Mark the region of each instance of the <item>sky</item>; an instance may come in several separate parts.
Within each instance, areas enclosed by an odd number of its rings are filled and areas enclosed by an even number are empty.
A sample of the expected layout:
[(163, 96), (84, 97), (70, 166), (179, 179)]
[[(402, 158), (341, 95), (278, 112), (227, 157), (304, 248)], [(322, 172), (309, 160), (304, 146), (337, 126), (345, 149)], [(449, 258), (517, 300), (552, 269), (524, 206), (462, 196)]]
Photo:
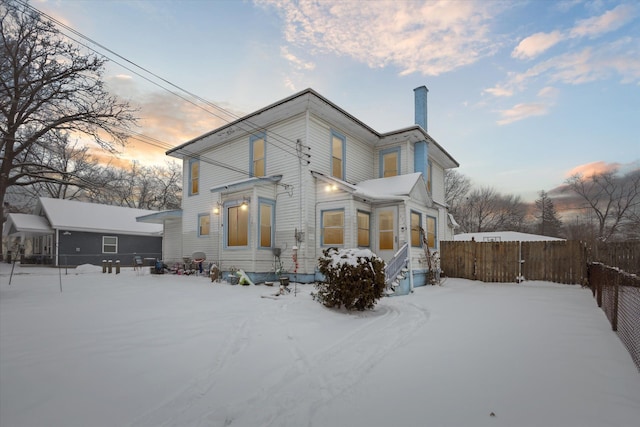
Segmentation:
[(153, 146), (133, 141), (121, 158), (162, 165), (166, 150), (251, 112), (310, 87), (381, 133), (414, 125), (413, 88), (425, 85), (429, 90), (427, 131), (460, 164), (458, 172), (470, 178), (476, 187), (490, 186), (502, 193), (518, 195), (531, 202), (540, 190), (551, 191), (575, 173), (589, 174), (614, 169), (626, 172), (640, 168), (640, 4), (635, 1), (581, 0), (553, 1), (324, 1), (320, 2), (275, 0), (233, 1), (168, 1), (32, 0), (32, 5), (97, 43), (90, 46), (111, 58), (104, 77), (112, 91), (139, 108), (140, 125), (136, 132), (154, 138)]

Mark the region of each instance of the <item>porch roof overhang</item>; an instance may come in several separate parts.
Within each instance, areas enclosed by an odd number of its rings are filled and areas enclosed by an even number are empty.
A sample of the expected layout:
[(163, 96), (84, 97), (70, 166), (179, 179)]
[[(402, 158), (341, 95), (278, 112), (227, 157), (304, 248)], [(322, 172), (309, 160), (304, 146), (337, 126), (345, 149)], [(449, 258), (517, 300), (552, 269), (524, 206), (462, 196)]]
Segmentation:
[(168, 210), (162, 211), (144, 216), (136, 217), (137, 222), (149, 223), (162, 224), (167, 220), (172, 219), (178, 219), (182, 217), (182, 209), (176, 209), (174, 210)]
[(282, 175), (271, 175), (273, 176), (257, 177), (251, 177), (247, 179), (236, 181), (231, 182), (211, 188), (210, 191), (213, 193), (221, 193), (244, 190), (245, 189), (252, 188), (259, 185), (270, 184), (275, 184), (279, 183), (282, 178)]
[(384, 194), (377, 193), (360, 188), (356, 185), (344, 181), (324, 174), (316, 171), (310, 171), (313, 177), (330, 185), (334, 185), (341, 190), (350, 194), (355, 197), (365, 200), (376, 202), (390, 202), (388, 201), (403, 202), (410, 199), (408, 196)]
[(9, 213), (3, 229), (3, 235), (7, 236), (20, 235), (20, 234), (32, 236), (41, 235), (49, 235), (54, 233), (54, 229), (50, 225), (46, 218), (38, 215), (17, 213)]

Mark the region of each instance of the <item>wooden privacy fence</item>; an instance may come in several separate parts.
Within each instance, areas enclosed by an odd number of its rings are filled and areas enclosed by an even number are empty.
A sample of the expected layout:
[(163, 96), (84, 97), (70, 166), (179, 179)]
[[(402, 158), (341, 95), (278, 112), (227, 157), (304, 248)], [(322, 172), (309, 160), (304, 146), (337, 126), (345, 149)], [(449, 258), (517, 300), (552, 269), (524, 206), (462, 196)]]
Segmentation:
[(516, 282), (524, 280), (536, 280), (570, 284), (587, 284), (587, 248), (584, 243), (577, 241), (508, 242), (442, 241), (440, 255), (441, 269), (446, 276), (491, 282)]

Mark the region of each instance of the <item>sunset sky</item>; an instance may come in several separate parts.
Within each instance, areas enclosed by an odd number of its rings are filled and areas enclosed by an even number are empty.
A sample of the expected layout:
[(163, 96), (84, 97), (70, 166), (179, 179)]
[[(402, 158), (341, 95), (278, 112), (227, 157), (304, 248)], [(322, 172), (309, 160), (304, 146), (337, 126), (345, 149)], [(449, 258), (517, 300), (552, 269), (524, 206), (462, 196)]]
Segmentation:
[[(460, 164), (459, 172), (469, 177), (476, 186), (493, 186), (500, 192), (519, 195), (532, 201), (540, 189), (550, 191), (572, 174), (619, 168), (622, 172), (640, 168), (640, 4), (636, 1), (470, 1), (325, 1), (319, 2), (276, 0), (234, 1), (167, 1), (33, 0), (30, 4), (100, 45), (92, 44), (65, 28), (63, 32), (111, 57), (105, 77), (112, 91), (140, 107), (140, 133), (154, 138), (154, 145), (134, 143), (122, 157), (161, 165), (169, 148), (304, 89), (311, 87), (379, 132), (387, 132), (414, 124), (413, 88), (425, 85), (429, 88), (428, 131)], [(182, 88), (209, 102), (192, 99)]]

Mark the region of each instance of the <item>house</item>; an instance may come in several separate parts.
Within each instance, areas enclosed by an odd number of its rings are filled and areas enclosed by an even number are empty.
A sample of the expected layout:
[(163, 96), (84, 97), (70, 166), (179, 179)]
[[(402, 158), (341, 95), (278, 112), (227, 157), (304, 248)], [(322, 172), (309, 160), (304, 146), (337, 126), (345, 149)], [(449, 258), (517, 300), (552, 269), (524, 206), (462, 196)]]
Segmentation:
[(17, 237), (23, 246), (28, 239), (32, 254), (21, 257), (21, 262), (30, 263), (47, 264), (57, 266), (75, 266), (83, 264), (92, 264), (99, 265), (105, 260), (120, 261), (122, 265), (132, 265), (135, 256), (154, 260), (161, 257), (162, 245), (162, 225), (137, 223), (137, 217), (148, 215), (155, 211), (41, 197), (32, 214), (9, 213), (4, 228), (4, 235)]
[(182, 210), (149, 215), (139, 221), (163, 223), (165, 238), (164, 262), (172, 262), (195, 252), (205, 252), (208, 262), (214, 262), (224, 271), (243, 269), (254, 282), (272, 280), (284, 271), (296, 282), (309, 283), (318, 279), (317, 260), (326, 247), (367, 247), (388, 263), (388, 275), (393, 281), (399, 274), (410, 283), (408, 289), (425, 283), (426, 258), (419, 229), (425, 230), (429, 248), (437, 251), (440, 239), (452, 239), (454, 225), (444, 204), (444, 170), (460, 166), (455, 159), (427, 133), (427, 87), (414, 89), (415, 125), (385, 133), (378, 132), (312, 89), (302, 91), (167, 151), (168, 155), (182, 160), (184, 177)]

